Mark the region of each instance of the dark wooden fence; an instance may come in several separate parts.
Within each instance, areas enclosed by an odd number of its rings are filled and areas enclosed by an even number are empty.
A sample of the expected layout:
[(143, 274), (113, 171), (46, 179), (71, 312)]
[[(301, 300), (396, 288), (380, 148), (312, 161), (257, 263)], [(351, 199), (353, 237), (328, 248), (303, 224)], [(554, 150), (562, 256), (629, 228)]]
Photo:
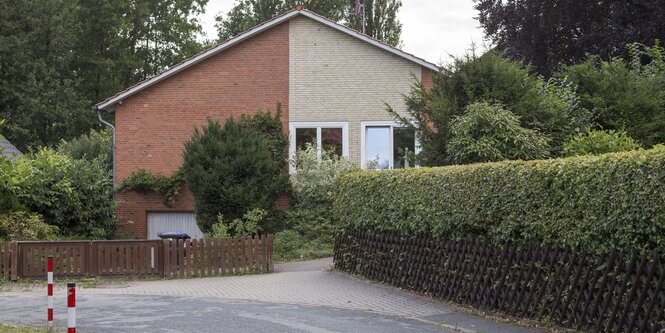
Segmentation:
[(378, 235), (357, 231), (338, 236), (335, 243), (335, 268), (442, 299), (527, 318), (542, 320), (585, 331), (602, 332), (660, 332), (664, 329), (665, 299), (665, 257), (658, 253), (643, 255), (634, 254), (626, 256), (615, 252), (599, 255), (537, 244), (500, 244), (479, 240), (454, 241), (423, 236), (417, 237), (402, 237), (396, 234), (384, 234)]
[(235, 274), (273, 272), (273, 235), (219, 239), (179, 240), (130, 240), (108, 241), (64, 241), (42, 242), (0, 242), (0, 278), (11, 279), (23, 278), (38, 279), (46, 279), (46, 257), (50, 255), (54, 257), (54, 274), (55, 278), (74, 277), (109, 277), (116, 276), (139, 277), (149, 276), (168, 277), (215, 276)]

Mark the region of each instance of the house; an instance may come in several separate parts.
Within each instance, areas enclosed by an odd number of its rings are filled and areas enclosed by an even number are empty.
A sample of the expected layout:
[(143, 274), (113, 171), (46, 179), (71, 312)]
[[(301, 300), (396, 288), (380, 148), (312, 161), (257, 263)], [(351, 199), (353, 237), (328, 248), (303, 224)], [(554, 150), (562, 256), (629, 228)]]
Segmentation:
[[(402, 94), (408, 93), (415, 80), (421, 80), (426, 87), (431, 86), (431, 73), (438, 70), (436, 65), (383, 43), (302, 8), (296, 8), (197, 55), (155, 76), (126, 89), (96, 105), (97, 109), (115, 114), (116, 137), (115, 148), (115, 184), (120, 183), (139, 168), (168, 176), (182, 165), (183, 142), (191, 138), (195, 128), (205, 125), (208, 118), (221, 120), (243, 114), (253, 114), (259, 109), (274, 110), (277, 103), (282, 104), (282, 124), (289, 132), (291, 153), (308, 142), (336, 151), (363, 166), (371, 161), (373, 166), (387, 168), (403, 166), (403, 149), (418, 150), (414, 133), (400, 127), (385, 110), (386, 103), (402, 114), (406, 111)], [(138, 238), (155, 238), (158, 231), (184, 230), (199, 236), (193, 215), (194, 196), (183, 186), (180, 197), (172, 207), (165, 207), (157, 194), (117, 193), (117, 215), (121, 222), (132, 221), (123, 229)]]
[(23, 154), (8, 140), (4, 137), (5, 136), (0, 135), (0, 158), (5, 157), (9, 159), (9, 160), (13, 160), (17, 158)]

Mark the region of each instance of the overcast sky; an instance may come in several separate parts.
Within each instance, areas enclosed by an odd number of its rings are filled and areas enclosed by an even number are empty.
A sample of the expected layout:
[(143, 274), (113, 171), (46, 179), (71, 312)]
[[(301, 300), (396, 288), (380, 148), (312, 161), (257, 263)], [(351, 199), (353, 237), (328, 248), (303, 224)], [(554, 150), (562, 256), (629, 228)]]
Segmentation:
[[(403, 43), (403, 50), (435, 63), (448, 63), (450, 59), (449, 54), (457, 56), (463, 55), (469, 48), (472, 42), (476, 42), (477, 48), (482, 49), (484, 45), (482, 29), (478, 28), (479, 24), (474, 18), (476, 14), (471, 0), (402, 0), (403, 5), (399, 13), (399, 18), (403, 25), (402, 39)], [(226, 13), (234, 4), (236, 0), (210, 0), (207, 6), (206, 13), (202, 18), (203, 29), (209, 38), (214, 38), (216, 34), (214, 16), (220, 12)]]

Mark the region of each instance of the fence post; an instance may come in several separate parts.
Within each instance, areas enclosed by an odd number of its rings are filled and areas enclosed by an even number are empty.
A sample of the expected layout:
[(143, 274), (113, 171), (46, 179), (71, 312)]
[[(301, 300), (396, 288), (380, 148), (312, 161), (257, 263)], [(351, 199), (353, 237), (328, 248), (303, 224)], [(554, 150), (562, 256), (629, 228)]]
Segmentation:
[(96, 265), (97, 265), (96, 257), (97, 251), (95, 251), (95, 245), (94, 241), (89, 241), (91, 242), (87, 243), (88, 248), (87, 255), (88, 255), (88, 259), (86, 265), (87, 266), (86, 271), (87, 276), (92, 277), (96, 277), (97, 269)]
[(13, 240), (10, 244), (11, 260), (11, 280), (17, 280), (19, 275), (18, 272), (18, 242)]
[(273, 253), (273, 236), (274, 235), (271, 234), (267, 235), (267, 250), (268, 268), (268, 272), (272, 273), (273, 271), (274, 273)]

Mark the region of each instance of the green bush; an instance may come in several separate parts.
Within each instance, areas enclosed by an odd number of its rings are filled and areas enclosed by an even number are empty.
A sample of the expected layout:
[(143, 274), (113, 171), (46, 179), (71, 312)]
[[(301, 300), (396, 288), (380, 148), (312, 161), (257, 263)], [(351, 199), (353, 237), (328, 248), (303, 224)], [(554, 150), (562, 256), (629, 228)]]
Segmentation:
[(452, 119), (450, 125), (451, 137), (447, 147), (448, 155), (452, 164), (464, 164), (518, 159), (529, 160), (549, 157), (549, 147), (548, 140), (536, 130), (524, 128), (520, 125), (519, 118), (499, 105), (491, 105), (485, 102), (479, 102), (467, 105), (466, 113)]
[(229, 223), (225, 221), (222, 215), (218, 215), (216, 223), (212, 225), (211, 230), (206, 236), (210, 238), (220, 238), (258, 235), (261, 231), (261, 223), (268, 213), (264, 210), (256, 208), (247, 212), (246, 212), (242, 218), (237, 218)]
[(315, 207), (319, 205), (323, 205), (330, 206), (334, 189), (334, 181), (341, 175), (347, 172), (357, 169), (354, 163), (344, 157), (340, 157), (330, 152), (325, 151), (321, 151), (319, 159), (317, 147), (308, 143), (304, 150), (298, 150), (292, 163), (296, 172), (291, 178), (292, 187), (294, 200), (294, 204), (299, 207)]
[[(184, 164), (182, 168), (185, 180), (195, 199), (195, 211), (199, 227), (205, 232), (210, 231), (213, 224), (217, 222), (217, 216), (221, 214), (226, 221), (232, 221), (243, 216), (247, 211), (257, 208), (272, 212), (276, 200), (279, 195), (287, 192), (288, 186), (287, 161), (276, 158), (278, 154), (269, 135), (252, 126), (247, 120), (239, 121), (229, 117), (223, 127), (217, 122), (209, 121), (202, 131), (197, 128), (192, 139), (185, 143)], [(275, 116), (274, 121), (280, 121)]]
[(515, 161), (432, 168), (386, 171), (356, 172), (340, 177), (334, 201), (333, 217), (346, 229), (359, 229), (377, 232), (398, 232), (406, 234), (426, 233), (456, 238), (477, 235), (500, 241), (526, 240), (603, 250), (609, 248), (645, 250), (665, 247), (665, 145), (652, 149), (600, 155), (592, 155), (553, 160)]
[(286, 229), (293, 230), (297, 232), (307, 240), (315, 240), (325, 244), (333, 244), (334, 226), (332, 222), (332, 213), (330, 207), (322, 206), (318, 207), (310, 208), (294, 208), (286, 212), (283, 218), (285, 222)]
[(630, 151), (641, 147), (638, 143), (624, 132), (591, 130), (580, 134), (564, 145), (563, 150), (563, 156), (567, 157), (594, 154), (600, 154), (617, 152)]
[(454, 117), (463, 115), (468, 105), (477, 102), (499, 103), (507, 110), (518, 116), (522, 127), (537, 130), (551, 138), (550, 149), (551, 156), (559, 156), (563, 143), (569, 140), (576, 130), (583, 130), (590, 126), (591, 118), (588, 111), (579, 107), (579, 100), (573, 85), (564, 79), (546, 81), (539, 77), (530, 73), (528, 68), (524, 68), (520, 62), (511, 60), (494, 51), (490, 51), (480, 56), (473, 53), (456, 59), (452, 65), (433, 75), (433, 86), (431, 90), (418, 83), (405, 98), (408, 117), (402, 117), (388, 107), (388, 111), (398, 118), (404, 125), (414, 127), (419, 133), (422, 150), (419, 157), (420, 165), (437, 166), (449, 164), (446, 146), (451, 138), (450, 123)]
[(110, 129), (106, 128), (103, 130), (98, 131), (93, 129), (89, 133), (68, 141), (62, 140), (57, 148), (58, 152), (69, 156), (74, 159), (85, 159), (89, 160), (98, 159), (102, 160), (105, 166), (110, 170), (112, 170), (113, 155), (112, 132)]
[(628, 135), (648, 147), (658, 144), (665, 143), (665, 49), (659, 46), (645, 47), (638, 44), (632, 44), (628, 46), (631, 58), (627, 61), (617, 57), (607, 61), (595, 56), (580, 64), (565, 67), (559, 75), (568, 79), (577, 85), (581, 106), (594, 112), (597, 117), (596, 121), (605, 130), (626, 131)]
[(0, 239), (11, 240), (46, 240), (55, 239), (57, 234), (58, 228), (44, 222), (42, 216), (38, 214), (19, 211), (0, 215)]
[(72, 159), (51, 149), (45, 148), (30, 155), (25, 156), (13, 162), (8, 172), (8, 181), (4, 188), (13, 194), (24, 208), (28, 211), (41, 214), (45, 222), (58, 228), (60, 233), (65, 236), (78, 235), (93, 238), (105, 238), (112, 237), (117, 228), (117, 222), (114, 215), (115, 204), (112, 197), (112, 187), (110, 173), (100, 160), (89, 161)]

